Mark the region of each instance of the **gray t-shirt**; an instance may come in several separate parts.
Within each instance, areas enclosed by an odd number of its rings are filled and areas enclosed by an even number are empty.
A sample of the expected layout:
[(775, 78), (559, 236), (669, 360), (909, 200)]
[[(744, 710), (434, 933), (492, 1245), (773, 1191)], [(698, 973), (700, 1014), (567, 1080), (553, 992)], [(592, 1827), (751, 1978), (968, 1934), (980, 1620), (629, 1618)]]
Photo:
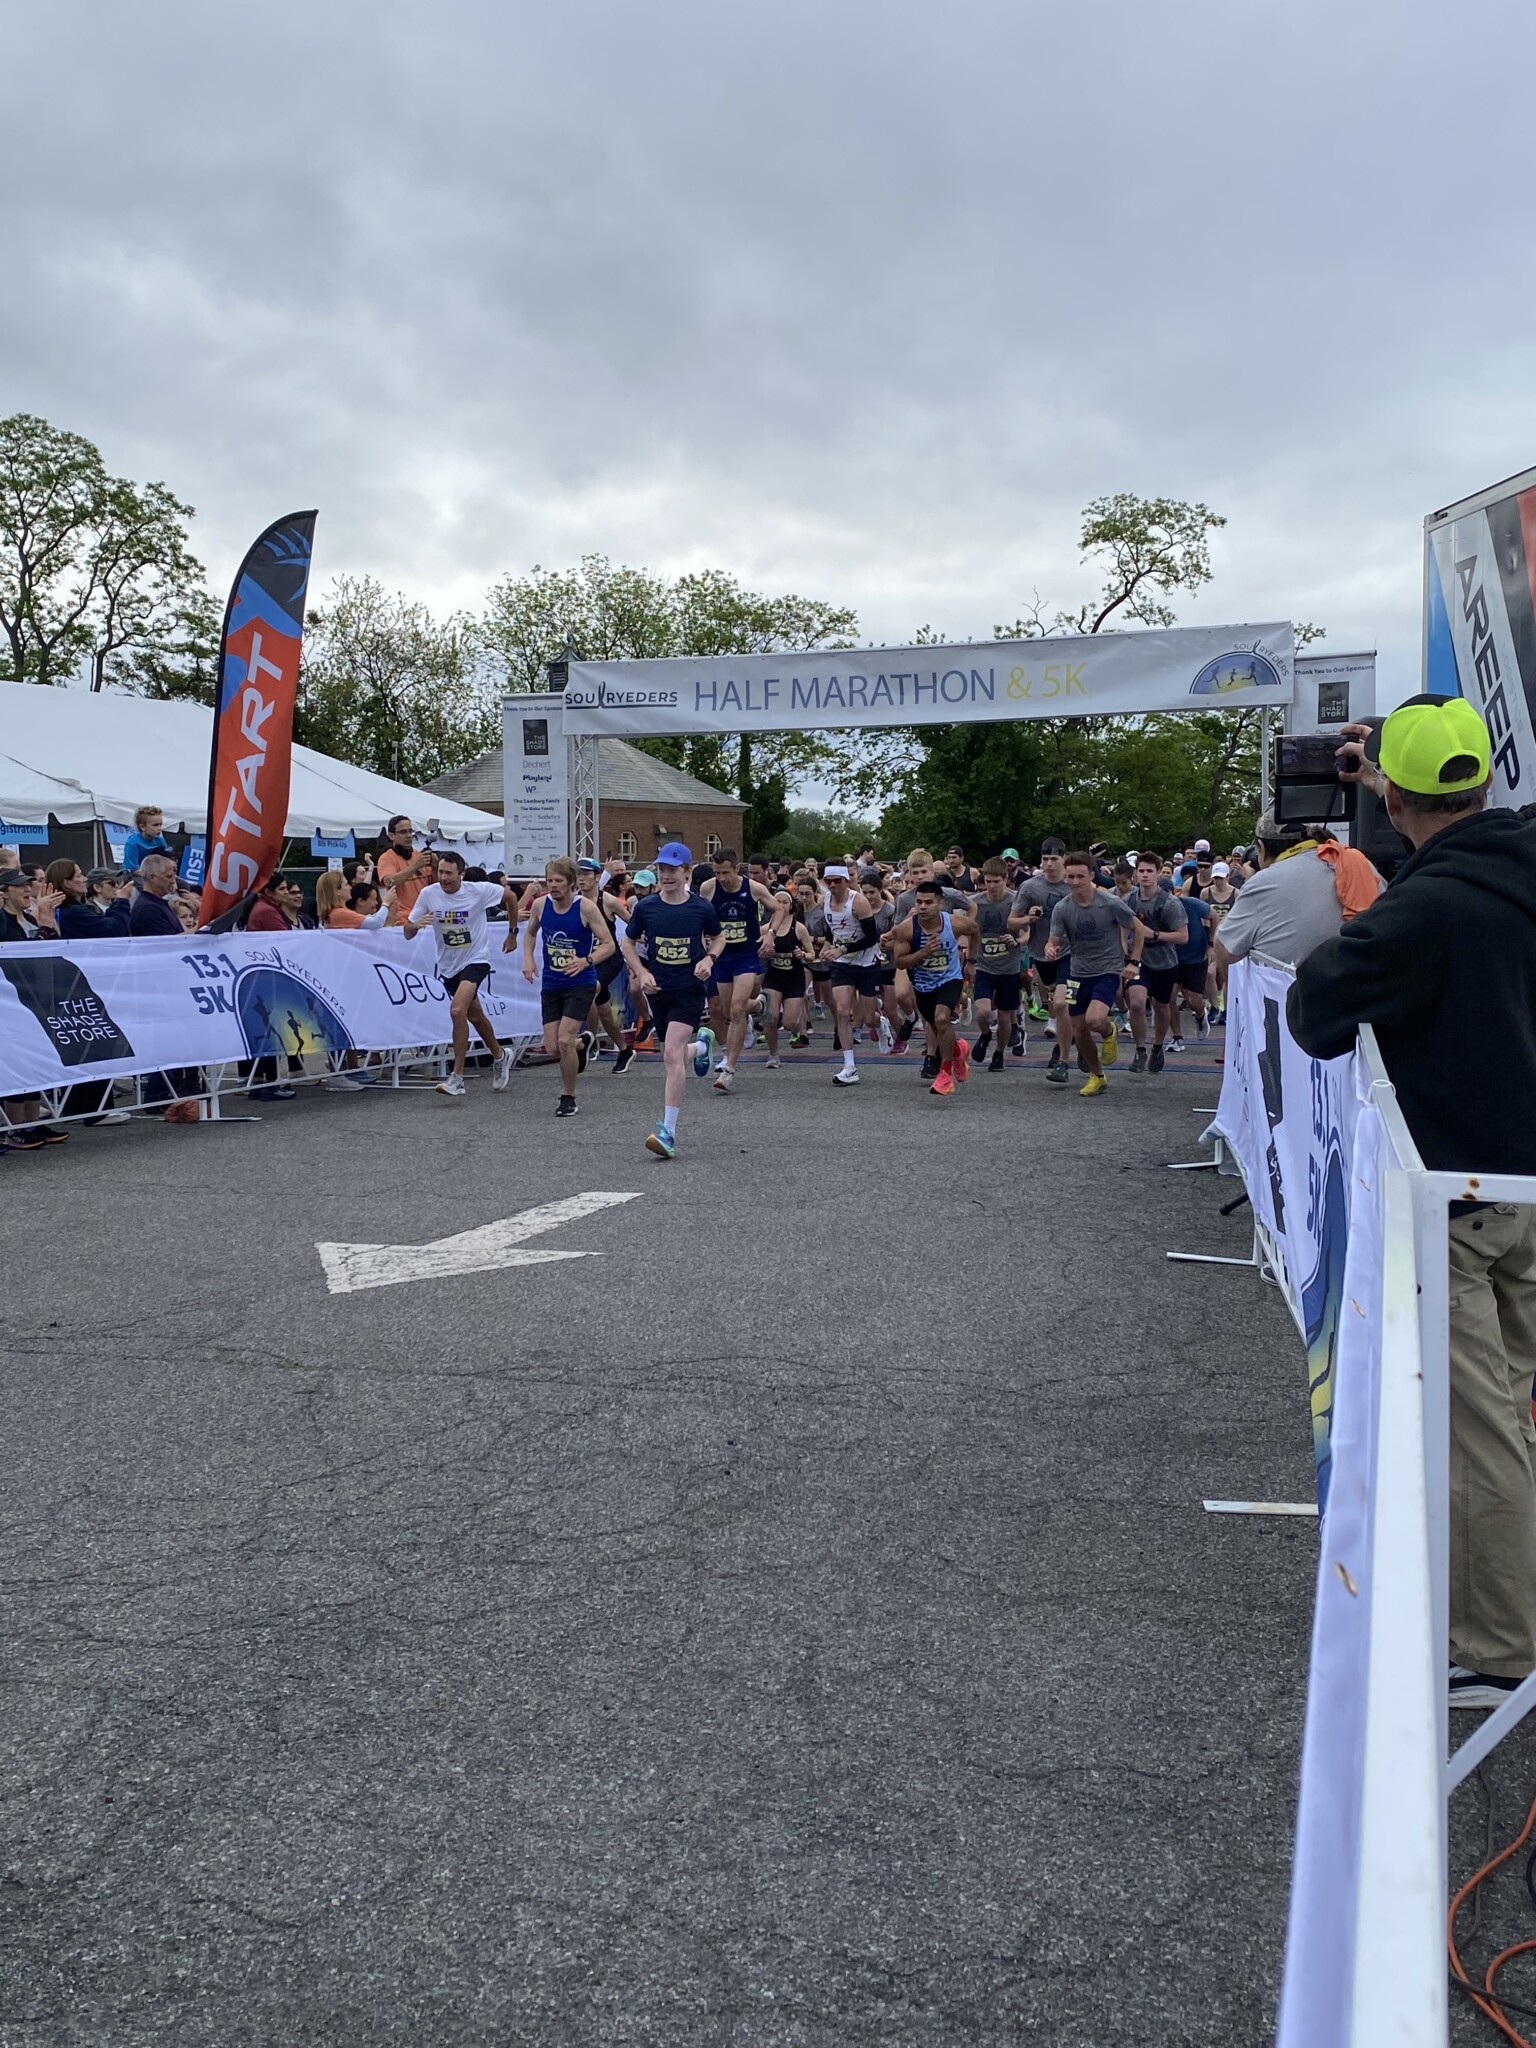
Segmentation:
[(1107, 890), (1098, 889), (1088, 904), (1079, 904), (1068, 894), (1054, 906), (1050, 931), (1063, 953), (1070, 952), (1073, 977), (1080, 980), (1098, 975), (1120, 973), (1125, 957), (1123, 936), (1134, 920), (1129, 902), (1120, 900)]
[(1014, 894), (1013, 907), (1015, 913), (1027, 916), (1030, 909), (1038, 904), (1042, 913), (1031, 928), (1027, 941), (1031, 958), (1043, 961), (1055, 905), (1069, 895), (1066, 881), (1051, 882), (1038, 875), (1027, 877)]
[[(1187, 926), (1187, 921), (1176, 897), (1157, 888), (1150, 903), (1142, 898), (1137, 888), (1124, 900), (1143, 925), (1153, 932), (1180, 931)], [(1177, 965), (1177, 941), (1159, 941), (1147, 940), (1141, 954), (1142, 964), (1151, 969), (1165, 969)]]
[(1014, 912), (1012, 894), (1006, 893), (995, 901), (982, 894), (975, 898), (970, 913), (978, 924), (979, 936), (976, 964), (980, 971), (997, 976), (1011, 976), (1020, 973), (1020, 950), (1018, 936), (1009, 930), (1008, 920)]
[[(969, 915), (972, 907), (970, 898), (952, 887), (943, 886), (942, 905), (944, 910)], [(910, 917), (915, 907), (916, 895), (915, 888), (907, 888), (898, 895), (895, 902), (895, 918), (899, 920)]]
[(1220, 943), (1234, 959), (1256, 951), (1295, 966), (1325, 940), (1338, 935), (1343, 920), (1332, 868), (1310, 849), (1275, 861), (1248, 879), (1222, 919), (1217, 933)]

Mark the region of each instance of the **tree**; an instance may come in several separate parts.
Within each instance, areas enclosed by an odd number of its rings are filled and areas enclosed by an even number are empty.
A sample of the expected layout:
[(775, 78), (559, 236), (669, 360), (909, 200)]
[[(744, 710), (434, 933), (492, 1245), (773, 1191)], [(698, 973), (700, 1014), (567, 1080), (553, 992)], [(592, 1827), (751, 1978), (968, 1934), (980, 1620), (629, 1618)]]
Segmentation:
[(306, 619), (294, 736), (301, 742), (398, 780), (420, 785), (471, 760), (498, 743), (500, 725), (497, 694), (482, 670), (480, 641), (475, 623), (461, 614), (439, 621), (426, 606), (387, 590), (374, 578), (340, 577)]
[(804, 856), (824, 860), (844, 857), (876, 838), (876, 832), (866, 819), (841, 811), (799, 807), (787, 809), (783, 826), (777, 835), (770, 834), (752, 842), (750, 850), (763, 852), (775, 860)]
[[(671, 580), (644, 569), (616, 567), (594, 553), (566, 572), (536, 568), (526, 578), (504, 577), (489, 591), (481, 633), (486, 650), (510, 691), (543, 689), (547, 664), (571, 650), (579, 659), (602, 660), (728, 655), (850, 646), (857, 623), (854, 611), (792, 593), (770, 598), (749, 591), (720, 569), (693, 572)], [(792, 781), (827, 770), (839, 760), (840, 748), (823, 733), (790, 732), (777, 734), (668, 736), (637, 741), (644, 750), (749, 803), (748, 824), (756, 832), (770, 825)]]
[(29, 414), (0, 419), (0, 625), (6, 640), (0, 671), (10, 680), (60, 686), (82, 672), (95, 692), (110, 685), (176, 695), (175, 681), (195, 668), (210, 605), (202, 569), (187, 545), (186, 523), (193, 511), (160, 482), (139, 486), (109, 475), (93, 443)]

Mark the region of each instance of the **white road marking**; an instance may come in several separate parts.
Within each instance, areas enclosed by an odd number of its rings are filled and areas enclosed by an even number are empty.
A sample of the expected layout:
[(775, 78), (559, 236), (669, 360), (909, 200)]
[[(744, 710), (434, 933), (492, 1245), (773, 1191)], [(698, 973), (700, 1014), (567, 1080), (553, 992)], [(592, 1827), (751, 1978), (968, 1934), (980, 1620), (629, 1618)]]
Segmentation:
[(329, 1291), (334, 1294), (407, 1282), (448, 1277), (473, 1272), (567, 1260), (594, 1255), (590, 1252), (519, 1248), (528, 1239), (603, 1210), (639, 1198), (638, 1192), (588, 1192), (533, 1207), (505, 1219), (423, 1244), (405, 1245), (317, 1243), (316, 1249), (326, 1273)]
[(1319, 1515), (1316, 1503), (1296, 1502), (1275, 1502), (1207, 1499), (1202, 1502), (1204, 1510), (1211, 1513), (1313, 1517)]

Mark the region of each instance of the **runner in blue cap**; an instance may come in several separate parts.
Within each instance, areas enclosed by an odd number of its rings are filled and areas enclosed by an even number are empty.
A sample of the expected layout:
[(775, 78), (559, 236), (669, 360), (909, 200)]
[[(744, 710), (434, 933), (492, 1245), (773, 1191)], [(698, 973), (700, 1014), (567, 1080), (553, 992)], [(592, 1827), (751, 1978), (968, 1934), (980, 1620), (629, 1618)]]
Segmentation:
[(683, 1099), (690, 1052), (697, 1074), (709, 1073), (714, 1036), (702, 1024), (708, 981), (725, 942), (720, 920), (713, 906), (691, 890), (692, 854), (686, 846), (674, 840), (661, 847), (654, 861), (660, 887), (634, 906), (621, 946), (634, 984), (647, 999), (665, 1057), (664, 1115), (645, 1142), (647, 1150), (666, 1160), (676, 1157), (676, 1125)]

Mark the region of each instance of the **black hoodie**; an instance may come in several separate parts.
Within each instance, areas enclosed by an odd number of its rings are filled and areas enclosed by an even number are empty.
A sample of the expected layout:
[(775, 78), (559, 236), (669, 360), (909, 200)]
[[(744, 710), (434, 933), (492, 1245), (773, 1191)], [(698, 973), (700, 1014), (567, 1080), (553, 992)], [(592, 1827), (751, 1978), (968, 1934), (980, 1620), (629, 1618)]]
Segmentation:
[(1359, 1024), (1372, 1024), (1406, 1121), (1426, 1167), (1454, 1172), (1536, 1174), (1536, 822), (1508, 809), (1479, 812), (1440, 831), (1407, 859), (1379, 900), (1301, 962), (1287, 1008), (1292, 1033), (1307, 1052), (1326, 1059), (1350, 1052)]

